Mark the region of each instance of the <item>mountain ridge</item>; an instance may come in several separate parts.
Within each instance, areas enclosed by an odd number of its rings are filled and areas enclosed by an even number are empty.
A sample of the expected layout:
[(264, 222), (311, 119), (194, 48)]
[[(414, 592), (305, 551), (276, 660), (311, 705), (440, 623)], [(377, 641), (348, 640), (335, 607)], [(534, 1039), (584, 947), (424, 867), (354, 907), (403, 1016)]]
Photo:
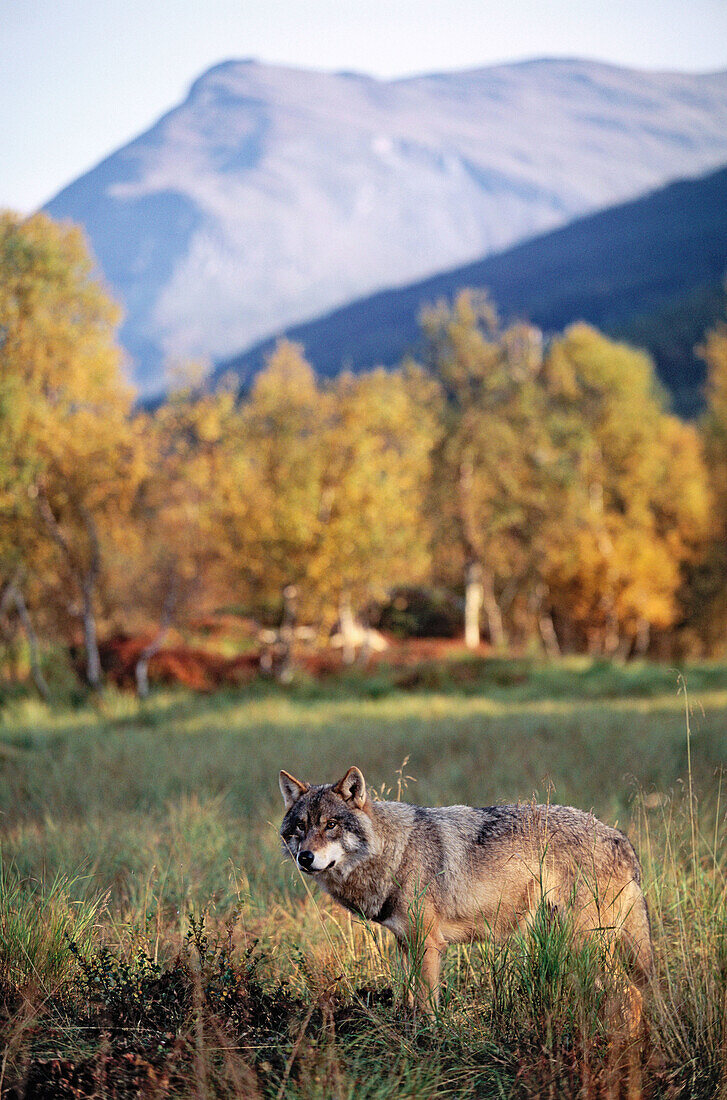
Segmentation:
[(210, 68), (192, 83), (187, 97), (144, 132), (65, 188), (45, 207), (53, 216), (82, 223), (106, 281), (127, 312), (120, 338), (137, 364), (137, 381), (147, 393), (160, 389), (163, 361), (184, 358), (222, 359), (280, 329), (391, 284), (402, 285), (505, 247), (689, 172), (697, 174), (727, 159), (727, 73), (656, 75), (595, 62), (536, 59), (469, 70), (385, 80), (361, 74), (346, 76), (231, 59)]
[(640, 198), (579, 218), (567, 225), (470, 264), (447, 270), (404, 287), (390, 288), (365, 297), (304, 324), (293, 326), (216, 366), (215, 377), (232, 370), (246, 382), (258, 371), (280, 335), (301, 343), (319, 375), (330, 376), (342, 369), (365, 370), (377, 365), (394, 366), (408, 354), (416, 356), (423, 352), (418, 320), (422, 308), (467, 287), (486, 288), (505, 320), (528, 320), (551, 334), (579, 319), (595, 324), (614, 337), (633, 341), (653, 353), (661, 377), (682, 413), (696, 411), (705, 370), (692, 352), (703, 331), (723, 314), (725, 298), (722, 283), (727, 271), (727, 166), (697, 179), (675, 181)]

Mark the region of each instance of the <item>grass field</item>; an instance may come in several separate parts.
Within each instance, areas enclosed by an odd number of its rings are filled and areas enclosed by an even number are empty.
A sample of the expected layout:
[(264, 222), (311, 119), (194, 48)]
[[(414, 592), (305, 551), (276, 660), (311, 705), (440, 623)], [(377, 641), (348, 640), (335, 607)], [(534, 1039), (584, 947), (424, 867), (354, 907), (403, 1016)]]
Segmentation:
[[(675, 671), (653, 666), (483, 661), (420, 668), (401, 688), (386, 670), (282, 688), (263, 686), (207, 697), (159, 692), (142, 705), (129, 695), (109, 694), (92, 705), (52, 711), (31, 700), (14, 699), (0, 719), (0, 951), (4, 1045), (0, 1093), (15, 1096), (475, 1097), (640, 1095), (710, 1097), (727, 1094), (727, 895), (722, 765), (727, 759), (727, 668), (707, 664), (685, 670), (691, 708), (689, 739), (685, 698)], [(336, 780), (354, 762), (378, 791), (426, 804), (547, 799), (588, 808), (629, 832), (642, 857), (657, 954), (657, 976), (649, 995), (648, 1034), (628, 1050), (605, 1014), (595, 961), (551, 929), (504, 947), (449, 951), (442, 1011), (434, 1023), (403, 1012), (398, 996), (403, 979), (385, 933), (364, 926), (309, 890), (279, 850), (279, 768), (314, 781)]]

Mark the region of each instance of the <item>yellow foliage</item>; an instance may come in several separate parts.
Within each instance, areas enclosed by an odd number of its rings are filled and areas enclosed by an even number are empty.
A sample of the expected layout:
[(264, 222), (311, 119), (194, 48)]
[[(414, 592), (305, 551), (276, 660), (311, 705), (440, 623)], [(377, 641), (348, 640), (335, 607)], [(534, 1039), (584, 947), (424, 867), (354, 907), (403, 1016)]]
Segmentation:
[(136, 412), (114, 335), (120, 313), (97, 282), (80, 231), (38, 215), (24, 220), (5, 214), (0, 226), (0, 580), (25, 568), (34, 612), (65, 625), (83, 620), (89, 647), (94, 616), (102, 613), (106, 626), (147, 626), (188, 610), (241, 602), (270, 613), (288, 584), (298, 587), (300, 617), (326, 625), (344, 604), (359, 607), (396, 586), (442, 580), (449, 585), (480, 584), (493, 640), (505, 619), (520, 638), (560, 626), (574, 644), (607, 651), (642, 644), (650, 628), (669, 629), (684, 615), (685, 591), (702, 570), (724, 586), (727, 522), (727, 326), (718, 326), (705, 340), (709, 374), (704, 446), (695, 428), (668, 414), (648, 356), (578, 323), (544, 349), (540, 332), (523, 323), (501, 330), (487, 296), (468, 291), (422, 316), (430, 348), (428, 370), (412, 365), (319, 383), (300, 346), (282, 340), (242, 401), (231, 390), (205, 391), (201, 371), (185, 366), (171, 395), (154, 413)]
[(282, 341), (257, 379), (231, 433), (228, 472), (220, 507), (218, 531), (231, 571), (259, 606), (275, 606), (287, 584), (299, 588), (301, 613), (315, 620), (331, 620), (343, 596), (361, 601), (397, 580), (420, 574), (426, 569), (426, 540), (422, 533), (422, 500), (428, 474), (431, 421), (414, 396), (423, 379), (416, 371), (397, 373), (376, 372), (357, 378), (344, 374), (328, 390), (321, 390), (299, 347)]
[[(647, 627), (670, 627), (679, 615), (677, 596), (683, 580), (683, 568), (704, 545), (709, 523), (709, 493), (701, 443), (694, 429), (666, 413), (648, 356), (610, 340), (586, 325), (577, 325), (554, 343), (548, 358), (556, 364), (551, 376), (568, 378), (568, 396), (558, 393), (558, 431), (571, 463), (571, 480), (565, 487), (567, 504), (560, 519), (556, 550), (549, 554), (548, 582), (556, 604), (597, 647), (635, 638)], [(569, 441), (563, 425), (573, 424)]]
[(21, 563), (37, 588), (55, 593), (53, 600), (66, 615), (82, 617), (90, 628), (107, 542), (115, 538), (129, 511), (144, 460), (129, 418), (133, 393), (121, 375), (121, 355), (114, 336), (120, 313), (92, 276), (93, 268), (79, 229), (55, 224), (43, 214), (23, 220), (8, 214), (0, 217), (0, 330), (3, 334), (0, 430), (7, 445), (0, 468), (4, 503), (3, 516), (5, 571)]

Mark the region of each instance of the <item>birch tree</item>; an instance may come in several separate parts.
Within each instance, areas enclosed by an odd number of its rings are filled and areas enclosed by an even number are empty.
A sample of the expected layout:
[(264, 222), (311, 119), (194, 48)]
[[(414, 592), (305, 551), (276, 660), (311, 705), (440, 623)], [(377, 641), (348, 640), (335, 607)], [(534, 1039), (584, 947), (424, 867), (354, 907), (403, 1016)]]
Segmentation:
[(568, 620), (591, 651), (612, 654), (645, 651), (652, 628), (667, 629), (679, 619), (678, 596), (687, 563), (697, 554), (709, 526), (709, 493), (700, 443), (694, 428), (667, 414), (649, 357), (582, 324), (571, 327), (550, 349), (546, 371), (551, 379), (551, 417), (558, 417), (562, 459), (569, 468), (556, 528), (551, 526), (548, 551), (548, 578), (563, 617)]
[(501, 599), (506, 584), (518, 574), (522, 543), (520, 533), (527, 524), (527, 512), (535, 500), (533, 474), (541, 424), (537, 375), (542, 359), (537, 331), (521, 326), (502, 334), (487, 296), (463, 290), (452, 305), (442, 304), (424, 313), (423, 324), (430, 346), (429, 365), (443, 393), (441, 440), (435, 453), (433, 507), (438, 523), (436, 558), (446, 579), (456, 569), (462, 577), (465, 594), (465, 642), (470, 648), (480, 644), (480, 612), (484, 611), (489, 642), (501, 649), (507, 642)]
[[(428, 577), (430, 530), (426, 515), (426, 497), (437, 427), (435, 409), (438, 393), (420, 369), (413, 366), (392, 373), (380, 369), (358, 376), (343, 374), (330, 390), (327, 421), (323, 426), (322, 539), (312, 566), (315, 584), (329, 609), (337, 608), (342, 635), (346, 641), (346, 625), (368, 600), (381, 598), (397, 584), (415, 584)], [(351, 646), (344, 646), (344, 653), (351, 658)]]
[(121, 377), (121, 355), (114, 336), (120, 313), (93, 277), (92, 263), (79, 229), (58, 225), (42, 214), (24, 220), (6, 213), (0, 220), (0, 324), (3, 398), (0, 407), (6, 449), (3, 461), (3, 525), (12, 528), (14, 551), (29, 574), (33, 571), (32, 548), (40, 541), (53, 548), (54, 573), (46, 579), (51, 592), (81, 624), (86, 658), (86, 678), (93, 688), (101, 684), (96, 621), (104, 542), (128, 506), (134, 491), (134, 470), (138, 456), (129, 422), (132, 393)]

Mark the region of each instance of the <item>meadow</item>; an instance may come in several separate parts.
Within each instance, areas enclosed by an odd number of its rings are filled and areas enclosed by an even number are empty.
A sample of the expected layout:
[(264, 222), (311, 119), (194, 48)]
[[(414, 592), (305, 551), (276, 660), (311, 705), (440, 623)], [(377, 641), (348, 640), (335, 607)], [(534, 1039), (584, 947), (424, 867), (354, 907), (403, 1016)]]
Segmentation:
[[(4, 1052), (0, 1072), (0, 1096), (227, 1096), (321, 1098), (594, 1096), (727, 1096), (727, 897), (722, 767), (727, 757), (727, 668), (712, 663), (683, 669), (689, 697), (676, 670), (652, 665), (471, 659), (447, 666), (425, 665), (404, 679), (385, 669), (280, 687), (266, 683), (208, 696), (159, 689), (145, 702), (111, 690), (96, 700), (54, 709), (27, 698), (8, 700), (0, 720), (0, 993)], [(606, 1013), (597, 952), (571, 943), (564, 928), (547, 925), (506, 945), (453, 949), (448, 954), (441, 1011), (433, 1022), (402, 1008), (403, 975), (385, 932), (359, 922), (316, 893), (280, 855), (278, 769), (315, 781), (336, 780), (355, 762), (380, 795), (428, 804), (547, 800), (588, 808), (628, 832), (641, 856), (658, 960), (643, 1037), (629, 1043)]]

